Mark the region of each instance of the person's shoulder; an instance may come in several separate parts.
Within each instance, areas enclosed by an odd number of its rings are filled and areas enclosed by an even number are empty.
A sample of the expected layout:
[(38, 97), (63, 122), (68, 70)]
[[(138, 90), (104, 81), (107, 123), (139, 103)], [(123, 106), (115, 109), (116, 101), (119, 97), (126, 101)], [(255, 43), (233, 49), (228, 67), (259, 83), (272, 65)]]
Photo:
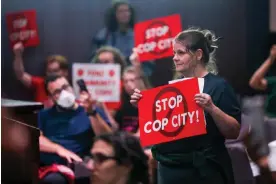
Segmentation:
[(38, 113), (40, 117), (49, 117), (52, 113), (56, 111), (56, 108), (53, 106), (49, 108), (45, 108), (39, 111)]
[(33, 84), (44, 84), (45, 80), (45, 78), (40, 76), (33, 76), (32, 74), (31, 79)]
[(80, 113), (86, 112), (84, 108), (85, 107), (83, 107), (80, 105), (79, 104), (76, 110), (79, 114)]
[(211, 83), (215, 86), (220, 87), (224, 86), (229, 85), (226, 80), (222, 77), (211, 73), (209, 73), (205, 78), (206, 82)]
[(233, 88), (230, 84), (226, 79), (220, 76), (209, 73), (205, 78), (205, 82), (204, 86), (205, 92), (213, 92), (221, 94), (221, 93), (228, 92), (235, 93), (234, 89)]

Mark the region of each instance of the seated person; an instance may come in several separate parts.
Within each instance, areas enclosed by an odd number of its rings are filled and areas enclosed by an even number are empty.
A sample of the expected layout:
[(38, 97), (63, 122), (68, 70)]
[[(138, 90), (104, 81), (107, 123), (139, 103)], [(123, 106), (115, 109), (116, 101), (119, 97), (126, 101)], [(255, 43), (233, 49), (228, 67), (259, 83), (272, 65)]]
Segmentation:
[(87, 166), (91, 171), (91, 183), (96, 184), (149, 184), (148, 169), (148, 159), (140, 145), (138, 139), (131, 135), (127, 133), (123, 132), (118, 132), (114, 133), (108, 134), (103, 134), (95, 138), (93, 146), (91, 150), (91, 159), (87, 159)]
[[(120, 131), (124, 131), (128, 132), (132, 134), (138, 138), (140, 137), (139, 126), (138, 113), (138, 109), (132, 105), (131, 106), (130, 100), (130, 96), (134, 91), (135, 87), (144, 90), (149, 89), (150, 87), (149, 80), (148, 82), (147, 77), (144, 77), (142, 73), (137, 71), (134, 66), (128, 66), (123, 72), (122, 81), (123, 79), (123, 91), (121, 103), (122, 103), (120, 109), (116, 112), (115, 116), (115, 120), (118, 124), (119, 128)], [(156, 179), (153, 177), (156, 167), (156, 163), (152, 156), (151, 150), (147, 148), (143, 148), (145, 153), (149, 158), (149, 171), (150, 179), (152, 180)]]
[[(118, 126), (113, 117), (107, 108), (105, 103), (103, 103), (91, 98), (91, 96), (88, 92), (84, 91), (81, 91), (80, 94), (80, 96), (78, 100), (80, 106), (81, 105), (87, 111), (89, 111), (89, 108), (91, 108), (95, 110), (98, 114), (104, 121), (106, 123), (114, 130), (117, 130), (118, 128)], [(92, 102), (92, 107), (88, 106), (90, 105), (89, 102)]]
[(95, 111), (89, 110), (87, 113), (84, 108), (79, 105), (75, 101), (75, 97), (72, 88), (66, 79), (61, 76), (53, 75), (47, 77), (45, 81), (45, 89), (55, 105), (48, 109), (41, 110), (38, 115), (38, 124), (41, 131), (41, 134), (39, 138), (39, 145), (41, 154), (40, 158), (41, 166), (48, 166), (54, 164), (66, 165), (75, 162), (80, 162), (84, 156), (88, 154), (92, 145), (92, 140), (95, 135), (106, 132), (110, 132), (111, 130)]
[[(109, 46), (104, 46), (97, 50), (96, 54), (92, 60), (92, 63), (107, 64), (119, 64), (121, 67), (121, 72), (122, 74), (127, 64), (125, 58), (119, 50), (113, 47)], [(136, 55), (136, 51), (134, 50), (131, 59), (132, 57), (132, 61), (133, 65), (138, 72), (142, 71), (139, 59), (137, 53)], [(119, 103), (121, 102), (109, 102), (105, 103), (108, 109), (113, 113), (119, 109), (121, 104)]]
[(143, 90), (150, 88), (150, 85), (146, 77), (139, 75), (143, 73), (138, 73), (133, 66), (128, 66), (123, 72), (122, 80), (123, 82), (123, 90), (121, 104), (122, 102), (120, 109), (116, 112), (115, 117), (116, 122), (118, 123), (119, 129), (119, 130), (124, 131), (126, 131), (132, 133), (138, 137), (139, 137), (138, 116), (138, 109), (132, 105), (131, 106), (130, 100), (130, 96), (134, 91), (135, 88), (139, 88)]

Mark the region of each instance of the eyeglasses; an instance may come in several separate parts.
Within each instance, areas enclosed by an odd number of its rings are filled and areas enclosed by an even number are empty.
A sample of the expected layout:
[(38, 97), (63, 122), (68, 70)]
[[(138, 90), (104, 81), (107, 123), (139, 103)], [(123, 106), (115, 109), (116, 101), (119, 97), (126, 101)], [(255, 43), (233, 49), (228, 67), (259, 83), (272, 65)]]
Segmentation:
[(108, 156), (101, 153), (94, 153), (96, 154), (92, 154), (90, 155), (90, 159), (92, 159), (95, 164), (101, 164), (108, 160), (116, 160), (118, 159), (114, 156)]
[(52, 92), (51, 96), (56, 96), (60, 94), (63, 90), (66, 90), (70, 88), (70, 85), (69, 84), (65, 84), (63, 85), (62, 86), (62, 87), (58, 89), (55, 89), (53, 93)]

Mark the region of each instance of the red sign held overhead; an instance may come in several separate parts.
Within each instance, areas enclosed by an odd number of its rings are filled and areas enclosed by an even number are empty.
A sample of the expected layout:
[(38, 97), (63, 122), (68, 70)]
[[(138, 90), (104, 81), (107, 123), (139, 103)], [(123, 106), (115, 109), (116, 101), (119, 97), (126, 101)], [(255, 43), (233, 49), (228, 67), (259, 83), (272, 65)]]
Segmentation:
[(18, 12), (14, 13), (10, 13), (6, 15), (7, 25), (9, 34), (9, 38), (11, 42), (12, 46), (13, 46), (18, 42), (22, 42), (24, 46), (24, 47), (37, 46), (39, 43), (38, 30), (36, 20), (36, 11), (34, 10), (29, 10), (27, 11)]
[(180, 82), (156, 88), (142, 92), (143, 98), (138, 102), (139, 113), (139, 117), (140, 137), (142, 146), (147, 146), (167, 142), (173, 141), (184, 138), (198, 135), (205, 134), (206, 132), (204, 113), (203, 109), (195, 103), (194, 97), (199, 91), (198, 79), (194, 78), (195, 79), (190, 79)]
[(172, 42), (175, 36), (182, 30), (181, 26), (181, 22), (180, 15), (176, 14), (178, 15), (173, 15), (165, 17), (154, 19), (136, 24), (135, 27), (135, 46), (139, 55), (140, 61), (144, 61), (163, 58), (168, 57), (173, 55), (172, 46)]

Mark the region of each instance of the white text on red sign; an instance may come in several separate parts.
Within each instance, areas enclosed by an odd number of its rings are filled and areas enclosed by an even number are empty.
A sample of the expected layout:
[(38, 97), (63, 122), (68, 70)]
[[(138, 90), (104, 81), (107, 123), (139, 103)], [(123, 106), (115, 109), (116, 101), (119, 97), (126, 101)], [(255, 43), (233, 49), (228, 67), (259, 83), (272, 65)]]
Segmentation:
[(19, 32), (15, 32), (10, 35), (11, 42), (12, 41), (23, 40), (27, 40), (31, 38), (34, 38), (36, 35), (36, 31), (34, 30), (23, 30)]
[(149, 39), (157, 37), (161, 37), (167, 34), (169, 30), (169, 27), (167, 26), (164, 26), (160, 27), (147, 29), (145, 32), (146, 36), (146, 39)]
[(28, 22), (29, 21), (25, 18), (20, 18), (22, 19), (17, 19), (13, 21), (13, 27), (16, 29), (22, 28), (26, 27), (26, 26)]

